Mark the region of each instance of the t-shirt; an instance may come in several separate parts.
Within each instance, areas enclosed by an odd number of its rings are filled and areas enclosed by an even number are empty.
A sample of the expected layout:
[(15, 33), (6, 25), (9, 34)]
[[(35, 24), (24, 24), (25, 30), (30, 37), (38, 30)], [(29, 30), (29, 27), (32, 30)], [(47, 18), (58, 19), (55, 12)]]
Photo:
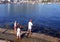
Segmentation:
[(33, 22), (28, 22), (28, 29), (31, 29), (33, 24), (31, 23)]

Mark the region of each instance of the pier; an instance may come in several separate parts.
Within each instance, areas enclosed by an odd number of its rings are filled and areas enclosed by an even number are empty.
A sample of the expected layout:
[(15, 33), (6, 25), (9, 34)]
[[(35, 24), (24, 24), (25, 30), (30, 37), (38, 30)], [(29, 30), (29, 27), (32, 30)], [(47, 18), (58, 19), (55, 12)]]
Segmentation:
[(0, 28), (0, 40), (5, 40), (7, 42), (59, 42), (60, 40), (59, 38), (53, 37), (48, 35), (35, 33), (32, 33), (31, 37), (28, 37), (24, 36), (27, 31), (22, 31), (22, 33), (24, 37), (23, 36), (21, 40), (17, 40), (16, 35), (12, 29), (8, 29)]

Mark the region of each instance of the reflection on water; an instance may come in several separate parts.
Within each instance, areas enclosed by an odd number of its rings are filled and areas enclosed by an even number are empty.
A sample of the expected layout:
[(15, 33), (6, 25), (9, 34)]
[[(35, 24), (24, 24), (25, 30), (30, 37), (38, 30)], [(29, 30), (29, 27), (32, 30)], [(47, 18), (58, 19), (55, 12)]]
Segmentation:
[(0, 4), (0, 24), (2, 25), (7, 24), (12, 25), (15, 20), (18, 22), (22, 25), (27, 25), (28, 22), (30, 18), (33, 20), (33, 23), (36, 27), (36, 25), (39, 26), (44, 26), (51, 27), (53, 29), (60, 30), (59, 27), (60, 29), (60, 5), (56, 4), (49, 4), (51, 5), (47, 4), (42, 5), (44, 4), (33, 4), (35, 5), (31, 4)]

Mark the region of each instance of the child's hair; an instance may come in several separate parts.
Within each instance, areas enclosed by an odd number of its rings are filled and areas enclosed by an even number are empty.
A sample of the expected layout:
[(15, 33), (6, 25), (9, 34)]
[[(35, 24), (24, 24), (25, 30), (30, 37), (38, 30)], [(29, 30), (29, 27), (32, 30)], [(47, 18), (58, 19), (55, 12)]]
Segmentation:
[(21, 26), (20, 27), (21, 29)]

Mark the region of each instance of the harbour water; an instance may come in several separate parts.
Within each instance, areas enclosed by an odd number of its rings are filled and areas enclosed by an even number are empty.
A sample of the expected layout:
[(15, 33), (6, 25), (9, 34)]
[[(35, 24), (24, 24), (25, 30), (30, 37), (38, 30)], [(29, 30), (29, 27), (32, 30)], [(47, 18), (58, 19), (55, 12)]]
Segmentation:
[(14, 27), (13, 26), (14, 21), (17, 21), (20, 25), (27, 26), (28, 24), (29, 19), (32, 19), (33, 21), (34, 26), (33, 29), (38, 32), (40, 32), (42, 26), (42, 28), (45, 28), (49, 29), (47, 28), (52, 29), (56, 31), (60, 32), (60, 5), (58, 4), (28, 4), (24, 3), (26, 4), (0, 4), (0, 27), (3, 27), (4, 28), (7, 23), (10, 27)]

